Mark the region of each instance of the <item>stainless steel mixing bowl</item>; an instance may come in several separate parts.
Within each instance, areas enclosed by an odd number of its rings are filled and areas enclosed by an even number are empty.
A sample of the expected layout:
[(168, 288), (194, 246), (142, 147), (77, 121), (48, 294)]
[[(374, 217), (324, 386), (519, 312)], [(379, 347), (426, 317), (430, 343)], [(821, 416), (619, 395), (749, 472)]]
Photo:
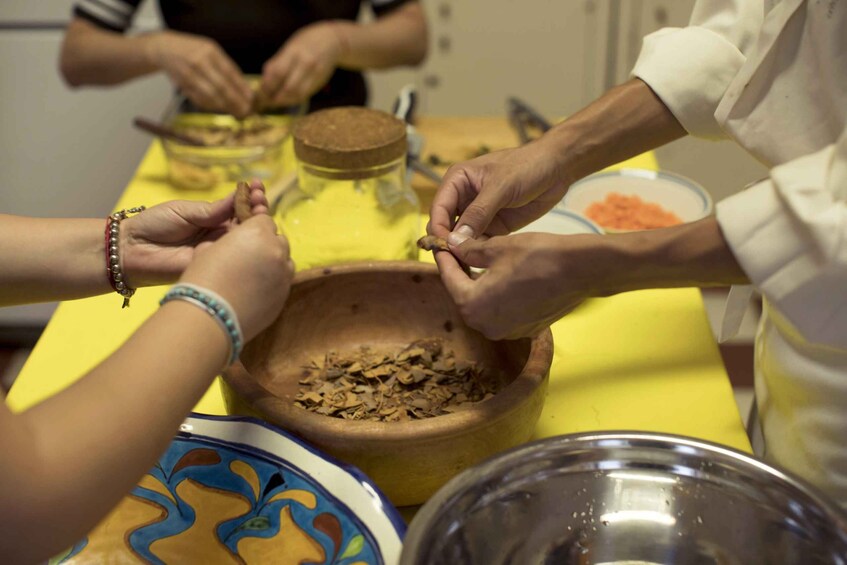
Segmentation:
[(791, 564), (847, 564), (847, 514), (802, 481), (738, 451), (707, 442), (672, 435), (634, 432), (609, 432), (560, 436), (528, 444), (504, 453), (455, 477), (422, 507), (410, 525), (401, 559), (402, 565), (547, 564)]

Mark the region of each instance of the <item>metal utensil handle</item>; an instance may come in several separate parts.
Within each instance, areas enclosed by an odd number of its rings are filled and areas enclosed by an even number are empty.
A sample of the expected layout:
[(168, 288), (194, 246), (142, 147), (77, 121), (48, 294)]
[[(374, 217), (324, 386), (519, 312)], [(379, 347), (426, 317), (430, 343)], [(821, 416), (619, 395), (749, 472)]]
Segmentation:
[(532, 126), (543, 132), (547, 132), (552, 128), (552, 124), (536, 111), (524, 102), (514, 96), (507, 99), (507, 111), (510, 122), (517, 131), (522, 143), (528, 143), (531, 139), (527, 131), (527, 126)]
[(400, 91), (394, 102), (392, 111), (393, 115), (408, 124), (412, 124), (414, 117), (414, 113), (417, 106), (417, 92), (414, 85), (407, 83)]

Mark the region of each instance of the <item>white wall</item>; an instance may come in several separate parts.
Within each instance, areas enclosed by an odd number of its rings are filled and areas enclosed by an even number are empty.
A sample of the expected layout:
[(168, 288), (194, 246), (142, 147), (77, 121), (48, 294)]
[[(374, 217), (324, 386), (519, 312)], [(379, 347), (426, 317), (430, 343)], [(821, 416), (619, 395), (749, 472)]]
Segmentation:
[(564, 1), (560, 0), (424, 0), (430, 27), (430, 54), (422, 69), (370, 73), (373, 106), (388, 110), (397, 90), (408, 81), (416, 84), (421, 94), (421, 112), (439, 115), (504, 115), (507, 96), (517, 96), (545, 114), (559, 116), (573, 112), (601, 93), (606, 58), (607, 0)]
[[(63, 35), (62, 26), (69, 20), (71, 3), (65, 0), (0, 0), (0, 213), (48, 217), (86, 217), (107, 215), (131, 177), (150, 141), (149, 137), (132, 128), (131, 121), (136, 114), (158, 117), (173, 93), (164, 77), (141, 80), (115, 89), (89, 89), (72, 91), (63, 84), (57, 70), (59, 50)], [(55, 307), (54, 303), (0, 309), (0, 326), (23, 327), (44, 325)], [(154, 2), (148, 1), (136, 21), (141, 30), (159, 26)]]

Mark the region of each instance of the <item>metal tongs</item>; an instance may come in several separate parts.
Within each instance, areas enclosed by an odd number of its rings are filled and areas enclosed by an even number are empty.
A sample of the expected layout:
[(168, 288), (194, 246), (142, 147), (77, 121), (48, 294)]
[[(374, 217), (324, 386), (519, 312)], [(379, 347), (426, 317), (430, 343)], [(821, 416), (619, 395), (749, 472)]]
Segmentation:
[(552, 128), (552, 124), (536, 111), (521, 100), (515, 97), (511, 97), (507, 99), (507, 110), (509, 121), (512, 126), (517, 132), (520, 138), (521, 144), (526, 144), (534, 139), (529, 133), (531, 129), (535, 129), (543, 134)]
[(401, 89), (393, 105), (393, 115), (405, 122), (406, 126), (408, 148), (407, 153), (407, 183), (410, 183), (412, 174), (416, 172), (426, 177), (440, 185), (442, 176), (420, 160), (424, 143), (424, 139), (412, 124), (417, 101), (417, 93), (414, 85), (408, 84)]

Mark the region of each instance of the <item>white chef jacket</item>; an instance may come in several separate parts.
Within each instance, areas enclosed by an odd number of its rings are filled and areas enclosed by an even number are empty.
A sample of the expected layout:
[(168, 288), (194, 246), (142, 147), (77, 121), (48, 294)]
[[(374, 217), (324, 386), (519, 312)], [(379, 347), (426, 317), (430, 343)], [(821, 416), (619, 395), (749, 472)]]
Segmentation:
[(717, 218), (726, 239), (742, 268), (764, 297), (765, 310), (756, 340), (756, 392), (764, 445), (756, 446), (758, 454), (804, 477), (847, 507), (847, 132), (847, 0), (701, 0), (697, 2), (688, 28), (666, 28), (647, 36), (633, 73), (653, 89), (690, 134), (710, 138), (731, 137), (771, 168), (769, 178), (717, 204)]

